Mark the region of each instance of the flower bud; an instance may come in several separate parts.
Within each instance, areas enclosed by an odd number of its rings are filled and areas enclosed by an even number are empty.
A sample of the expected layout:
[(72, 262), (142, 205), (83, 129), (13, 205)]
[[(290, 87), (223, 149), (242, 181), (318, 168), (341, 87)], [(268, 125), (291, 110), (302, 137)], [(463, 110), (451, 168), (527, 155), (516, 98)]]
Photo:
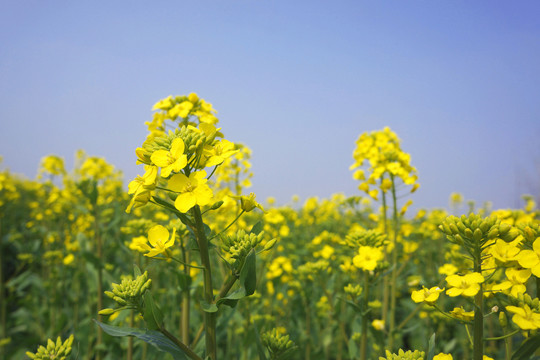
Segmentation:
[(507, 317), (505, 312), (501, 311), (499, 314), (499, 322), (501, 326), (503, 329), (507, 327), (508, 326), (508, 322)]

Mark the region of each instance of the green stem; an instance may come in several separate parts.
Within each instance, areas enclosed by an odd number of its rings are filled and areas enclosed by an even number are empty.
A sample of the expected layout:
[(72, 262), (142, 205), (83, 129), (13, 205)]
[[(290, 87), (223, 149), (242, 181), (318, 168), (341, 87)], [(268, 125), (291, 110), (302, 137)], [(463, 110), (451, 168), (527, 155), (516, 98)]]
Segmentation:
[(369, 276), (368, 272), (364, 271), (364, 297), (362, 307), (363, 312), (362, 315), (362, 329), (360, 349), (360, 356), (361, 360), (367, 360), (367, 346), (368, 324), (368, 311), (369, 291), (370, 287), (369, 282)]
[[(195, 230), (201, 259), (201, 263), (204, 268), (204, 301), (210, 305), (214, 302), (213, 294), (212, 277), (211, 266), (209, 254), (208, 241), (206, 237), (204, 226), (200, 209), (198, 205), (195, 205), (192, 209), (192, 214), (195, 221)], [(217, 347), (216, 342), (216, 313), (204, 312), (205, 335), (206, 355), (212, 360), (216, 360)]]
[[(483, 323), (484, 319), (483, 312), (484, 308), (483, 303), (483, 284), (480, 284), (480, 289), (474, 298), (475, 306), (474, 316), (473, 335), (473, 360), (483, 360)], [(481, 260), (481, 248), (479, 243), (475, 250), (475, 258), (474, 271), (482, 275)]]
[(166, 329), (162, 328), (159, 331), (172, 341), (190, 358), (194, 360), (204, 360), (195, 353), (186, 345), (180, 341), (173, 335), (169, 333)]
[[(182, 302), (181, 325), (181, 335), (183, 343), (189, 344), (189, 337), (190, 315), (190, 290), (188, 285), (187, 288), (183, 289), (182, 296)], [(188, 279), (191, 279), (191, 270), (189, 265), (190, 258), (189, 254), (182, 244), (183, 259), (185, 264), (184, 268), (184, 272)]]
[(232, 222), (224, 229), (219, 233), (211, 237), (209, 240), (211, 240), (219, 236), (228, 230), (242, 215), (245, 211), (246, 210), (242, 210)]
[[(387, 276), (385, 276), (383, 282), (383, 289), (382, 312), (382, 321), (386, 324), (388, 320), (389, 284), (389, 280)], [(384, 234), (388, 236), (387, 219), (387, 208), (386, 193), (382, 190), (382, 206), (383, 228)], [(388, 261), (388, 254), (385, 246), (385, 261)], [(381, 184), (383, 179), (381, 178)]]
[(388, 346), (391, 351), (393, 347), (394, 338), (395, 320), (396, 307), (397, 293), (397, 265), (398, 255), (397, 240), (399, 229), (399, 220), (397, 206), (397, 202), (395, 184), (395, 180), (393, 175), (391, 175), (392, 186), (391, 191), (392, 191), (393, 209), (393, 225), (394, 225), (392, 242), (393, 246), (392, 255), (391, 290), (390, 297), (390, 311), (389, 334)]
[(521, 331), (520, 329), (516, 329), (516, 330), (510, 333), (506, 334), (502, 336), (497, 337), (485, 338), (484, 341), (492, 341), (506, 339), (520, 332)]
[[(94, 204), (94, 228), (96, 240), (97, 256), (99, 260), (97, 271), (97, 313), (103, 308), (103, 301), (102, 294), (103, 296), (102, 281), (102, 263), (103, 259), (102, 248), (102, 240), (101, 235), (99, 229), (99, 224), (97, 206), (98, 205)], [(102, 332), (101, 327), (97, 326), (97, 340), (96, 349), (99, 349), (99, 346), (102, 342)], [(100, 350), (97, 350), (96, 355), (96, 360), (101, 360), (101, 355)], [(102, 323), (102, 316), (98, 314), (98, 321)]]

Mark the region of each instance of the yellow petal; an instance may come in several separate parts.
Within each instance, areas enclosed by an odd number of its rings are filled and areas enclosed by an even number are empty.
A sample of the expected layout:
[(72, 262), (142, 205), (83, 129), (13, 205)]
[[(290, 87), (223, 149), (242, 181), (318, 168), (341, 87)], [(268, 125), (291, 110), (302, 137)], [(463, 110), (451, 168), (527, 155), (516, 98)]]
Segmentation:
[(177, 192), (182, 192), (185, 188), (188, 183), (189, 183), (189, 179), (183, 174), (175, 174), (169, 179), (167, 187), (172, 191)]
[(167, 229), (163, 226), (161, 225), (156, 225), (149, 230), (148, 235), (148, 239), (151, 245), (155, 247), (160, 243), (157, 242), (161, 242), (161, 244), (160, 245), (169, 238), (169, 233)]
[(164, 150), (157, 150), (152, 153), (151, 157), (151, 161), (156, 165), (160, 167), (165, 167), (171, 164), (169, 160), (170, 158), (170, 154), (168, 151)]
[(195, 195), (191, 192), (187, 192), (179, 195), (175, 201), (175, 206), (180, 212), (185, 213), (192, 208), (196, 204), (197, 200)]

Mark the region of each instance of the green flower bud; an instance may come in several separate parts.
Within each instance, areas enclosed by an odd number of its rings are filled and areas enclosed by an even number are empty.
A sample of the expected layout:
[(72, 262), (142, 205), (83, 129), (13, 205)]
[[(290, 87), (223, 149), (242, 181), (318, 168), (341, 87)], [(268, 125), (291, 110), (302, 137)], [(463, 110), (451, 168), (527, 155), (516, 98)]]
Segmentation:
[(479, 229), (481, 228), (476, 228), (473, 234), (473, 238), (476, 242), (480, 242), (483, 236), (482, 230)]
[(501, 311), (499, 314), (499, 322), (502, 328), (504, 329), (508, 326), (508, 322), (507, 317), (505, 312)]

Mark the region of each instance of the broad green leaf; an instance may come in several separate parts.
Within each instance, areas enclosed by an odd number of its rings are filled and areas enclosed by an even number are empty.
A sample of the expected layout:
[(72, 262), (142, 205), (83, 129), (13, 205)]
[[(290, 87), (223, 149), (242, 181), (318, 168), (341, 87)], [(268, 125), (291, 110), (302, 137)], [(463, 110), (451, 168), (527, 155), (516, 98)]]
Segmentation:
[(427, 358), (426, 360), (432, 360), (434, 356), (435, 349), (435, 345), (436, 335), (434, 332), (433, 334), (430, 338), (428, 345)]
[(145, 321), (147, 325), (150, 330), (155, 330), (160, 329), (163, 325), (163, 315), (159, 307), (155, 304), (152, 296), (150, 292), (146, 292), (144, 296), (145, 307), (143, 316)]
[(186, 360), (188, 359), (185, 354), (180, 348), (164, 335), (161, 333), (156, 331), (139, 329), (135, 328), (120, 327), (108, 325), (95, 320), (94, 320), (103, 330), (105, 332), (111, 336), (118, 337), (134, 336), (152, 345), (160, 351), (170, 353), (175, 360)]
[(240, 276), (239, 278), (241, 286), (245, 288), (246, 296), (252, 295), (255, 291), (257, 278), (256, 277), (256, 254), (253, 248), (249, 253), (246, 258), (243, 266), (240, 272)]
[(257, 235), (263, 230), (264, 226), (263, 222), (262, 221), (258, 221), (252, 228), (250, 232), (256, 235)]
[(528, 360), (540, 346), (540, 335), (536, 335), (529, 338), (525, 341), (522, 344), (513, 354), (511, 360)]
[(204, 311), (209, 313), (213, 313), (218, 311), (218, 306), (215, 304), (210, 304), (204, 301), (201, 301), (201, 306), (203, 310)]

